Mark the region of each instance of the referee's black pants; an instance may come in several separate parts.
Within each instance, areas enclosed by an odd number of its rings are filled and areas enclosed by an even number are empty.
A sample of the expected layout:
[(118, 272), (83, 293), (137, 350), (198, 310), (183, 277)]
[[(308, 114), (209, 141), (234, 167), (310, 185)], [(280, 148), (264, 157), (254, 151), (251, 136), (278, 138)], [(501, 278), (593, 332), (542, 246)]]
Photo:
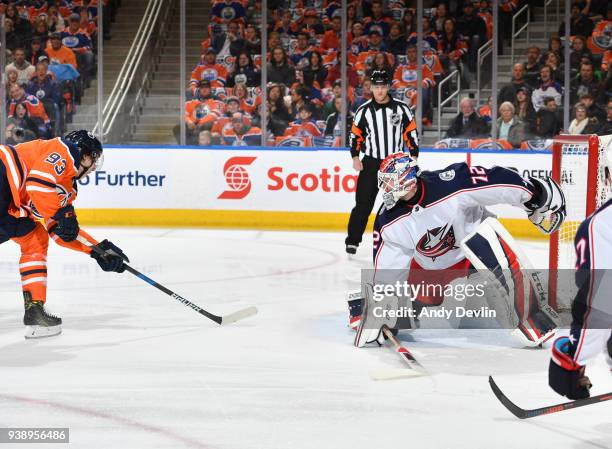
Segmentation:
[(355, 207), (352, 209), (348, 225), (348, 235), (345, 241), (345, 245), (358, 245), (361, 243), (363, 234), (367, 225), (368, 219), (372, 211), (378, 191), (377, 178), (377, 173), (382, 160), (368, 156), (364, 156), (362, 160), (363, 165), (363, 169), (359, 174), (355, 193), (356, 203)]

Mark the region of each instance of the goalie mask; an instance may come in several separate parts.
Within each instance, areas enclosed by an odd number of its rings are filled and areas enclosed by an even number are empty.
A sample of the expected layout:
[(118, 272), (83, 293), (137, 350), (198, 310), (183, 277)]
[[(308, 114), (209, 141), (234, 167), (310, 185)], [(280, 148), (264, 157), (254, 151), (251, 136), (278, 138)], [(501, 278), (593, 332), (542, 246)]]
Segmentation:
[(417, 178), (420, 173), (416, 160), (406, 153), (394, 153), (385, 158), (382, 162), (378, 172), (378, 186), (382, 193), (383, 202), (387, 210), (393, 208), (397, 202), (408, 194), (416, 189)]

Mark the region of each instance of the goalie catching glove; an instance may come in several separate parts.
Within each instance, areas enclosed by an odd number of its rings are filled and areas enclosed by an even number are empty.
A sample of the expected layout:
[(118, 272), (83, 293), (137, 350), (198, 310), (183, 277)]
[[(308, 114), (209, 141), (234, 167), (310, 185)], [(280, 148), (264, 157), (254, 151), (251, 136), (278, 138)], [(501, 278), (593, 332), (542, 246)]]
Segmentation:
[(532, 199), (524, 204), (528, 212), (528, 217), (544, 234), (550, 234), (559, 229), (566, 217), (566, 203), (564, 194), (557, 182), (550, 177), (544, 179), (530, 178), (529, 179), (533, 186), (534, 190)]
[(108, 240), (105, 240), (96, 245), (102, 252), (98, 252), (94, 250), (89, 255), (94, 259), (95, 259), (103, 271), (121, 273), (125, 271), (125, 266), (124, 262), (129, 262), (129, 260), (122, 250)]

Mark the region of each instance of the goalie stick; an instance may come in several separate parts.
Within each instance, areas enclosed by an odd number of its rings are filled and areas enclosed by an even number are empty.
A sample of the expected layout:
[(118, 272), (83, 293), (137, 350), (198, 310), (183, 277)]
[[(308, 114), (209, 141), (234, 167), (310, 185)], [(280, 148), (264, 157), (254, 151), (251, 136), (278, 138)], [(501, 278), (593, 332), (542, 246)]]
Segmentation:
[(398, 369), (376, 370), (370, 372), (370, 376), (375, 380), (387, 380), (428, 375), (429, 374), (426, 370), (417, 360), (409, 350), (403, 346), (393, 334), (387, 325), (382, 327), (382, 331), (387, 338), (393, 345), (390, 349), (400, 357), (409, 368), (400, 370)]
[[(186, 299), (133, 268), (126, 263), (124, 263), (125, 269), (132, 274), (187, 306), (220, 325), (230, 324), (254, 315), (257, 313), (257, 308), (253, 306), (242, 309), (229, 315), (219, 316), (211, 313)], [(96, 253), (104, 256), (106, 253), (95, 245), (90, 245), (90, 242), (78, 236), (78, 240), (82, 243), (89, 246)]]
[(519, 419), (525, 419), (558, 412), (570, 409), (584, 406), (605, 401), (612, 400), (612, 392), (590, 397), (590, 398), (576, 400), (555, 405), (534, 409), (523, 409), (519, 407), (507, 398), (497, 385), (491, 376), (489, 376), (489, 384), (495, 395), (506, 408)]

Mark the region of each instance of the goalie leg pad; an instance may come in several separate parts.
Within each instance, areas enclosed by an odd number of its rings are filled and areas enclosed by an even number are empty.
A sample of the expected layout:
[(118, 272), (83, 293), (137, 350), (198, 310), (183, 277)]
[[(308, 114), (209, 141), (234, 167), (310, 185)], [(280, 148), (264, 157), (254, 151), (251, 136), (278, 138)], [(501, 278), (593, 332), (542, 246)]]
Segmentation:
[(362, 312), (364, 299), (361, 290), (356, 291), (352, 291), (347, 293), (347, 298), (349, 313), (349, 326), (352, 330), (356, 330), (359, 326), (361, 319)]
[[(492, 218), (487, 218), (477, 229), (463, 239), (460, 245), (466, 256), (478, 271), (490, 281), (486, 294), (489, 306), (496, 310), (500, 325), (517, 330), (511, 333), (527, 346), (536, 346), (554, 336), (555, 318), (540, 310), (540, 303), (547, 304), (546, 292), (537, 276), (534, 281), (532, 265), (511, 236), (499, 222)], [(532, 284), (537, 285), (537, 295)], [(545, 295), (540, 301), (538, 295)]]

